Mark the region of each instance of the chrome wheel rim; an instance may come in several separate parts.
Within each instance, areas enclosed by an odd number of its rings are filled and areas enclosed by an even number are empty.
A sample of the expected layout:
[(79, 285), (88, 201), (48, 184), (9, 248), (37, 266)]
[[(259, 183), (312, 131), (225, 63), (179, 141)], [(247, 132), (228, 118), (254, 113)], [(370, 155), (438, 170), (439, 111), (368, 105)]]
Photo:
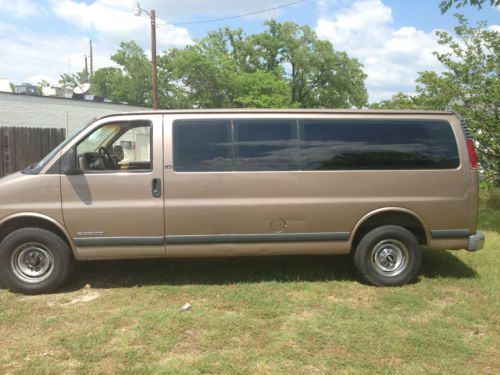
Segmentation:
[(11, 268), (16, 277), (27, 283), (38, 283), (48, 278), (52, 274), (53, 270), (54, 257), (49, 248), (39, 243), (30, 242), (17, 247), (12, 254), (11, 259)]
[(400, 241), (393, 239), (388, 239), (382, 241), (375, 245), (372, 251), (371, 260), (373, 266), (377, 273), (384, 276), (396, 276), (402, 273), (407, 267), (409, 260), (409, 253), (407, 247)]

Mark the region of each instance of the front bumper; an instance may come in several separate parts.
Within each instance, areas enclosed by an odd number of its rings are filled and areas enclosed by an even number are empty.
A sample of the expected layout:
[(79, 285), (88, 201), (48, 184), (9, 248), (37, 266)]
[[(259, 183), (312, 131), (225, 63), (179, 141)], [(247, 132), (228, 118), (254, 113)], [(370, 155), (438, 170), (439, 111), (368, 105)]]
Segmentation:
[(485, 240), (485, 236), (483, 232), (477, 230), (476, 234), (470, 235), (468, 241), (468, 251), (475, 251), (483, 249)]

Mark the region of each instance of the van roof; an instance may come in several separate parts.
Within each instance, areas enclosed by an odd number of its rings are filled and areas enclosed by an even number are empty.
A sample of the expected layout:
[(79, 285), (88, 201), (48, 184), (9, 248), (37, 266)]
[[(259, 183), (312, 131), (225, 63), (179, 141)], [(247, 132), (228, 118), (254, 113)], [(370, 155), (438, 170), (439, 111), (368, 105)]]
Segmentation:
[(455, 115), (454, 111), (435, 111), (413, 110), (384, 110), (362, 109), (181, 109), (177, 110), (151, 110), (145, 111), (123, 112), (101, 116), (100, 118), (104, 118), (112, 116), (117, 116), (139, 114), (219, 114), (267, 114), (265, 113), (274, 114), (278, 113), (289, 114), (349, 114), (353, 113), (358, 114), (380, 114), (397, 115), (401, 114), (426, 115)]

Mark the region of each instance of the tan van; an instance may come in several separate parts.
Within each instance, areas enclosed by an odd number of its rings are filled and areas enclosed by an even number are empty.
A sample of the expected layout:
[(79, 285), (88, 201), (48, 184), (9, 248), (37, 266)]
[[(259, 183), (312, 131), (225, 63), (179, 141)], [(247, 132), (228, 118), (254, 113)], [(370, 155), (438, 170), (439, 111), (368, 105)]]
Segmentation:
[(450, 112), (313, 110), (199, 110), (195, 111), (162, 111), (110, 115), (96, 120), (60, 145), (38, 164), (0, 180), (0, 275), (11, 290), (29, 293), (48, 292), (60, 287), (70, 275), (74, 261), (127, 258), (237, 256), (292, 254), (353, 254), (354, 263), (364, 281), (374, 285), (403, 285), (416, 277), (422, 260), (422, 248), (480, 250), (485, 236), (476, 230), (478, 211), (478, 172), (474, 145), (459, 118)]

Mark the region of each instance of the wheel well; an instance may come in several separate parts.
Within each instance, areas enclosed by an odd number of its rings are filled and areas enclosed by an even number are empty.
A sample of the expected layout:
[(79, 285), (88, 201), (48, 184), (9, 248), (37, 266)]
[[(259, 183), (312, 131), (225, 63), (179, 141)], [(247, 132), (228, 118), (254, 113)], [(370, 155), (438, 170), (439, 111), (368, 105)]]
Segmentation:
[(18, 217), (10, 220), (0, 226), (0, 242), (10, 233), (18, 229), (30, 227), (34, 227), (44, 229), (52, 232), (57, 235), (67, 243), (70, 248), (72, 248), (72, 246), (64, 232), (56, 225), (42, 218), (32, 217)]
[(426, 233), (423, 225), (417, 218), (410, 214), (398, 211), (388, 211), (377, 214), (366, 219), (356, 230), (353, 240), (353, 249), (355, 248), (363, 236), (374, 228), (384, 225), (395, 225), (403, 227), (411, 232), (417, 239), (420, 245), (427, 245)]

